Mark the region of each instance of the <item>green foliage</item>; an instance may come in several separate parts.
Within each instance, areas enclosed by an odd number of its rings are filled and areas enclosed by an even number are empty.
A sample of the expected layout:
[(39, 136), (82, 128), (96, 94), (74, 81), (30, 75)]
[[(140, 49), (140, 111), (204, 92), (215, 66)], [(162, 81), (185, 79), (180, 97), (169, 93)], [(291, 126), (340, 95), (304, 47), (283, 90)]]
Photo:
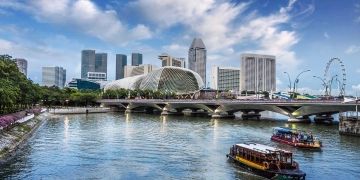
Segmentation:
[(0, 55), (0, 114), (5, 114), (14, 112), (28, 108), (36, 104), (41, 103), (46, 106), (63, 105), (77, 105), (81, 106), (92, 105), (96, 105), (96, 101), (99, 97), (100, 91), (80, 91), (73, 89), (68, 88), (62, 89), (57, 88), (59, 87), (42, 87), (28, 79), (19, 71), (14, 60), (12, 60), (12, 57), (8, 55)]
[(139, 89), (132, 90), (126, 89), (124, 89), (120, 88), (122, 89), (112, 90), (108, 90), (103, 93), (102, 96), (103, 99), (124, 99), (128, 98), (132, 99), (136, 98), (147, 99), (169, 99), (174, 98), (176, 97), (176, 93), (172, 92), (167, 92), (155, 91), (148, 89), (143, 90)]

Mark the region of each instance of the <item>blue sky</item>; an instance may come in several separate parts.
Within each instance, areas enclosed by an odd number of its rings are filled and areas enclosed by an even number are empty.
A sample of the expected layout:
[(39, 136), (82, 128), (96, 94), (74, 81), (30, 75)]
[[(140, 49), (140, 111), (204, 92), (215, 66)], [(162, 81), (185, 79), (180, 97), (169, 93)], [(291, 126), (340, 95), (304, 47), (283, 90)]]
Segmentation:
[[(68, 80), (74, 77), (80, 77), (80, 53), (82, 49), (94, 49), (100, 52), (108, 52), (108, 66), (109, 80), (114, 79), (115, 73), (115, 53), (128, 54), (128, 63), (131, 52), (138, 52), (143, 53), (144, 63), (153, 64), (160, 66), (160, 62), (156, 57), (164, 51), (174, 56), (187, 58), (187, 52), (193, 37), (201, 37), (207, 47), (208, 53), (208, 78), (213, 65), (240, 67), (240, 54), (246, 52), (270, 54), (277, 56), (277, 89), (284, 90), (288, 84), (288, 80), (283, 71), (289, 72), (293, 80), (301, 70), (309, 69), (312, 71), (302, 75), (299, 84), (300, 92), (321, 93), (320, 80), (313, 78), (312, 75), (323, 76), (327, 61), (333, 57), (338, 57), (344, 62), (347, 73), (347, 94), (360, 94), (360, 21), (360, 2), (356, 0), (337, 0), (325, 1), (305, 0), (275, 1), (195, 0), (111, 0), (107, 1), (67, 0), (0, 0), (0, 54), (9, 54), (15, 57), (27, 59), (29, 64), (28, 73), (29, 79), (41, 83), (41, 66), (61, 66), (67, 69)], [(331, 65), (329, 76), (340, 74), (339, 65), (335, 63)]]

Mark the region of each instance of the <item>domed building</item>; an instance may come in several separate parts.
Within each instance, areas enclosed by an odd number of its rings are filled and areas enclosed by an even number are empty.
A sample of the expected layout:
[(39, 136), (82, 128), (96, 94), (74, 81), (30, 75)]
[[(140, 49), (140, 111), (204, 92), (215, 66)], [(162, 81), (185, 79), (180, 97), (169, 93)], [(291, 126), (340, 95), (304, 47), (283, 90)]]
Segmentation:
[(167, 67), (162, 67), (147, 74), (138, 76), (130, 77), (114, 81), (110, 83), (105, 86), (105, 91), (109, 89), (118, 89), (122, 88), (127, 89), (134, 89), (149, 90), (165, 92), (173, 92), (177, 94), (184, 94), (196, 92), (204, 87), (204, 84), (199, 74), (195, 72), (185, 68), (166, 66)]

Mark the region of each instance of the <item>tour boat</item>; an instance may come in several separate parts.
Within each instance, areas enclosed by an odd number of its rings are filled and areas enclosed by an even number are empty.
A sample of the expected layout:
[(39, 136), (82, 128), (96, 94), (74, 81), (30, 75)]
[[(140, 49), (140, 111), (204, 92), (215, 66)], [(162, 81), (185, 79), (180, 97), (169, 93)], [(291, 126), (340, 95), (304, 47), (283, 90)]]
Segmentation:
[(241, 166), (245, 169), (258, 175), (267, 178), (271, 179), (275, 178), (284, 179), (296, 179), (301, 180), (305, 179), (306, 174), (300, 170), (297, 162), (293, 161), (292, 152), (264, 145), (251, 143), (252, 144), (238, 144), (234, 145), (230, 148), (230, 152), (227, 157)]
[(273, 129), (273, 134), (271, 138), (271, 140), (290, 145), (295, 147), (311, 149), (320, 149), (322, 145), (321, 146), (321, 142), (310, 133), (309, 133), (295, 129), (288, 128), (282, 127), (278, 127)]

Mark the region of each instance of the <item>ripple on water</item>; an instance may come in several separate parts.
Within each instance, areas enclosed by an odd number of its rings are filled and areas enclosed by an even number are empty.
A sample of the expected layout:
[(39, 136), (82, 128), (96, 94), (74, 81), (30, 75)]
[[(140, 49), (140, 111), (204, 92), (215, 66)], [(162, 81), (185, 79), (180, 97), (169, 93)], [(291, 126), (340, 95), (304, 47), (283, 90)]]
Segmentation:
[[(339, 136), (336, 126), (328, 126), (309, 124), (290, 124), (285, 121), (223, 120), (212, 120), (208, 118), (201, 118), (177, 116), (162, 118), (156, 115), (133, 114), (129, 115), (118, 113), (111, 113), (107, 114), (98, 114), (59, 116), (46, 122), (13, 159), (0, 168), (0, 177), (15, 179), (87, 179), (91, 178), (140, 179), (263, 179), (247, 172), (227, 160), (225, 156), (232, 144), (244, 142), (257, 142), (293, 151), (295, 158), (300, 164), (301, 169), (307, 173), (307, 179), (360, 179), (360, 142), (358, 138)], [(270, 141), (273, 126), (287, 126), (310, 130), (322, 140), (324, 145), (323, 150), (319, 152), (300, 150)]]

